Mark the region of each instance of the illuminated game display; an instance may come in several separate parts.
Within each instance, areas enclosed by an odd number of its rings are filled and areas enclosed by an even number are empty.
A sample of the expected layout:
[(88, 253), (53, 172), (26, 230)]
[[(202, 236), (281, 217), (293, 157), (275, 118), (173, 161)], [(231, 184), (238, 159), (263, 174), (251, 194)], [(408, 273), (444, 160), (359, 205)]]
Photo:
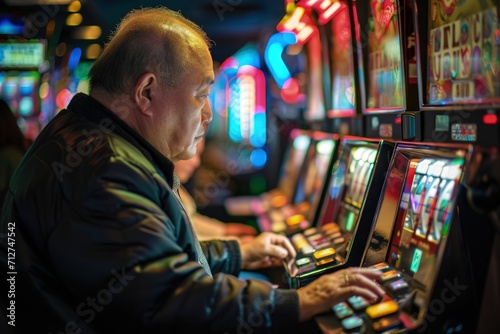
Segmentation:
[[(342, 190), (344, 191), (343, 198), (337, 210), (333, 216), (337, 218), (337, 223), (341, 230), (349, 234), (346, 243), (352, 238), (352, 233), (364, 200), (366, 191), (371, 179), (373, 168), (377, 154), (376, 148), (368, 147), (356, 147), (352, 149), (349, 157), (350, 161), (347, 165), (347, 169), (343, 166), (339, 166), (339, 169), (335, 171), (334, 175), (335, 183), (332, 182), (330, 193), (330, 201), (336, 199), (335, 194), (339, 194)], [(345, 258), (345, 252), (340, 255)], [(335, 174), (345, 174), (338, 176)], [(325, 223), (326, 216), (323, 220)], [(345, 176), (345, 180), (341, 179)]]
[(307, 214), (306, 219), (311, 223), (314, 221), (315, 215), (321, 196), (327, 173), (331, 168), (332, 159), (336, 151), (338, 140), (338, 136), (319, 132), (313, 132), (313, 142), (314, 148), (311, 148), (305, 158), (306, 163), (298, 180), (296, 192), (292, 203), (306, 203), (304, 210)]
[(330, 24), (331, 30), (330, 60), (331, 64), (332, 88), (331, 104), (332, 108), (328, 112), (328, 117), (346, 117), (355, 115), (355, 108), (354, 67), (352, 54), (353, 54), (351, 30), (348, 7), (344, 1), (339, 1), (340, 6)]
[(446, 1), (430, 0), (430, 11), (428, 42), (427, 86), (426, 97), (428, 104), (435, 105), (444, 105), (470, 103), (476, 103), (491, 104), (500, 102), (500, 44), (500, 34), (497, 10), (499, 4), (493, 0), (475, 1)]
[[(290, 238), (298, 254), (295, 265), (288, 273), (290, 286), (295, 289), (307, 284), (323, 274), (341, 269), (347, 266), (360, 265), (365, 246), (367, 242), (378, 200), (389, 161), (385, 157), (390, 156), (395, 143), (351, 136), (345, 136), (341, 143), (339, 157), (332, 166), (331, 173), (322, 203), (314, 226), (292, 235)], [(365, 200), (368, 196), (373, 199), (370, 203), (365, 204)]]
[(498, 18), (498, 1), (490, 0), (479, 1), (467, 0), (456, 2), (430, 0), (421, 4), (413, 0), (413, 6), (419, 9), (414, 11), (416, 25), (417, 55), (419, 96), (421, 113), (421, 123), (426, 125), (422, 130), (421, 137), (430, 141), (436, 140), (450, 142), (470, 142), (485, 147), (498, 147), (500, 140), (498, 136), (498, 107), (500, 103), (500, 29)]
[[(469, 320), (457, 317), (451, 321), (448, 317), (462, 307), (459, 303), (450, 306), (441, 319), (448, 319), (444, 324), (430, 324), (425, 322), (431, 301), (442, 296), (442, 288), (451, 280), (466, 282), (469, 277), (464, 265), (453, 264), (463, 261), (463, 245), (460, 239), (460, 222), (457, 217), (457, 197), (461, 186), (469, 169), (473, 170), (471, 160), (476, 165), (479, 161), (472, 146), (467, 145), (425, 144), (414, 144), (398, 142), (391, 162), (379, 205), (379, 210), (375, 217), (375, 223), (370, 242), (367, 247), (362, 266), (380, 269), (384, 274), (379, 282), (387, 293), (382, 300), (374, 303), (357, 296), (333, 306), (333, 315), (318, 318), (318, 323), (325, 328), (333, 329), (354, 330), (365, 333), (376, 333), (392, 329), (395, 333), (406, 332), (420, 328), (422, 333), (426, 329), (435, 334), (438, 328), (452, 327), (451, 333), (460, 332)], [(467, 304), (470, 294), (463, 293), (462, 301)], [(441, 333), (449, 333), (446, 329)], [(445, 262), (447, 268), (442, 267)], [(464, 333), (469, 333), (466, 328)]]
[[(395, 109), (396, 110), (403, 108), (404, 87), (402, 61), (401, 56), (401, 42), (399, 20), (399, 11), (397, 1), (387, 0), (371, 0), (370, 3), (368, 25), (367, 29), (368, 47), (367, 99), (365, 112), (370, 113)], [(357, 13), (368, 8), (358, 8)]]
[(44, 40), (18, 40), (10, 39), (0, 42), (0, 97), (6, 101), (17, 118), (19, 126), (24, 134), (29, 140), (33, 140), (39, 133), (41, 126), (39, 118), (41, 111), (40, 95), (39, 90), (41, 79), (41, 75), (39, 69), (45, 61), (46, 44)]

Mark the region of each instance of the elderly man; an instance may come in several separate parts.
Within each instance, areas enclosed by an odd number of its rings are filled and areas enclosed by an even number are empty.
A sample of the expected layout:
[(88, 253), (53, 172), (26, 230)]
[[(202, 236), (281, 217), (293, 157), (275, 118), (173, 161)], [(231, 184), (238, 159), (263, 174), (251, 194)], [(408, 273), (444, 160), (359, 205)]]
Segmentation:
[(365, 269), (352, 269), (325, 276), (298, 291), (275, 289), (265, 282), (235, 278), (241, 269), (256, 269), (295, 259), (294, 249), (284, 236), (263, 233), (253, 241), (240, 247), (236, 241), (198, 242), (178, 196), (179, 181), (173, 172), (173, 162), (192, 157), (213, 115), (207, 99), (214, 76), (207, 36), (199, 27), (176, 12), (163, 8), (135, 10), (125, 17), (90, 71), (90, 95), (77, 94), (66, 109), (60, 112), (41, 133), (16, 170), (7, 195), (1, 221), (2, 244), (0, 256), (15, 284), (15, 297), (2, 290), (2, 308), (7, 310), (7, 330), (29, 333), (166, 333), (282, 332), (287, 329), (297, 329), (299, 324), (328, 309), (335, 303), (353, 294), (372, 299), (379, 298), (383, 292), (373, 281), (380, 273)]

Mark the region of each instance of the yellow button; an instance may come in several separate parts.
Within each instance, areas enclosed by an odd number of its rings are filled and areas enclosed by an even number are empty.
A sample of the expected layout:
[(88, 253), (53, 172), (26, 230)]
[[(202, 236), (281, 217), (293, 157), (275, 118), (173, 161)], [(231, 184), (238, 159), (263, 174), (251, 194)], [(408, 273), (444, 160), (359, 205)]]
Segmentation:
[(395, 301), (391, 300), (384, 302), (370, 306), (366, 309), (366, 313), (370, 318), (374, 319), (389, 315), (394, 313), (398, 311), (399, 310), (399, 306)]
[(315, 252), (313, 255), (315, 259), (319, 259), (325, 257), (333, 255), (336, 253), (335, 249), (331, 247), (324, 249)]
[(286, 219), (286, 222), (288, 226), (292, 226), (300, 224), (301, 222), (305, 220), (305, 216), (301, 214), (296, 214)]

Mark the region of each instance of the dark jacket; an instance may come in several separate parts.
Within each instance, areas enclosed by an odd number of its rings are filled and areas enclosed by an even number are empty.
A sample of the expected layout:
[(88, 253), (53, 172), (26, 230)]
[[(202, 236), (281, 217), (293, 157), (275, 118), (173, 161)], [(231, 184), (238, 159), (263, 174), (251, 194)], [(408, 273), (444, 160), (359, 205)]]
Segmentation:
[[(295, 291), (273, 289), (267, 283), (253, 280), (243, 281), (236, 278), (241, 265), (239, 245), (233, 241), (198, 242), (186, 215), (173, 191), (173, 164), (121, 120), (95, 100), (83, 94), (77, 94), (66, 110), (61, 111), (44, 129), (21, 162), (14, 175), (5, 201), (0, 232), (13, 238), (2, 238), (0, 255), (3, 265), (15, 280), (15, 298), (8, 297), (9, 285), (1, 290), (2, 310), (15, 302), (15, 329), (20, 333), (222, 333), (279, 332), (298, 323), (298, 298)], [(15, 258), (12, 252), (10, 241), (15, 242)]]

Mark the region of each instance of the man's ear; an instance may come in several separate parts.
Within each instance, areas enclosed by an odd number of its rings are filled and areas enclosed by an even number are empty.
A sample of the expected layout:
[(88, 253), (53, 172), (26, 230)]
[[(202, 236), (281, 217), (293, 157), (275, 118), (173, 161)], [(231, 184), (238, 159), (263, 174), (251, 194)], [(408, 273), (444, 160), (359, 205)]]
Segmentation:
[(146, 115), (150, 116), (153, 114), (152, 105), (152, 92), (158, 85), (158, 81), (156, 75), (152, 73), (145, 73), (139, 77), (134, 88), (134, 99), (136, 104), (141, 112)]

